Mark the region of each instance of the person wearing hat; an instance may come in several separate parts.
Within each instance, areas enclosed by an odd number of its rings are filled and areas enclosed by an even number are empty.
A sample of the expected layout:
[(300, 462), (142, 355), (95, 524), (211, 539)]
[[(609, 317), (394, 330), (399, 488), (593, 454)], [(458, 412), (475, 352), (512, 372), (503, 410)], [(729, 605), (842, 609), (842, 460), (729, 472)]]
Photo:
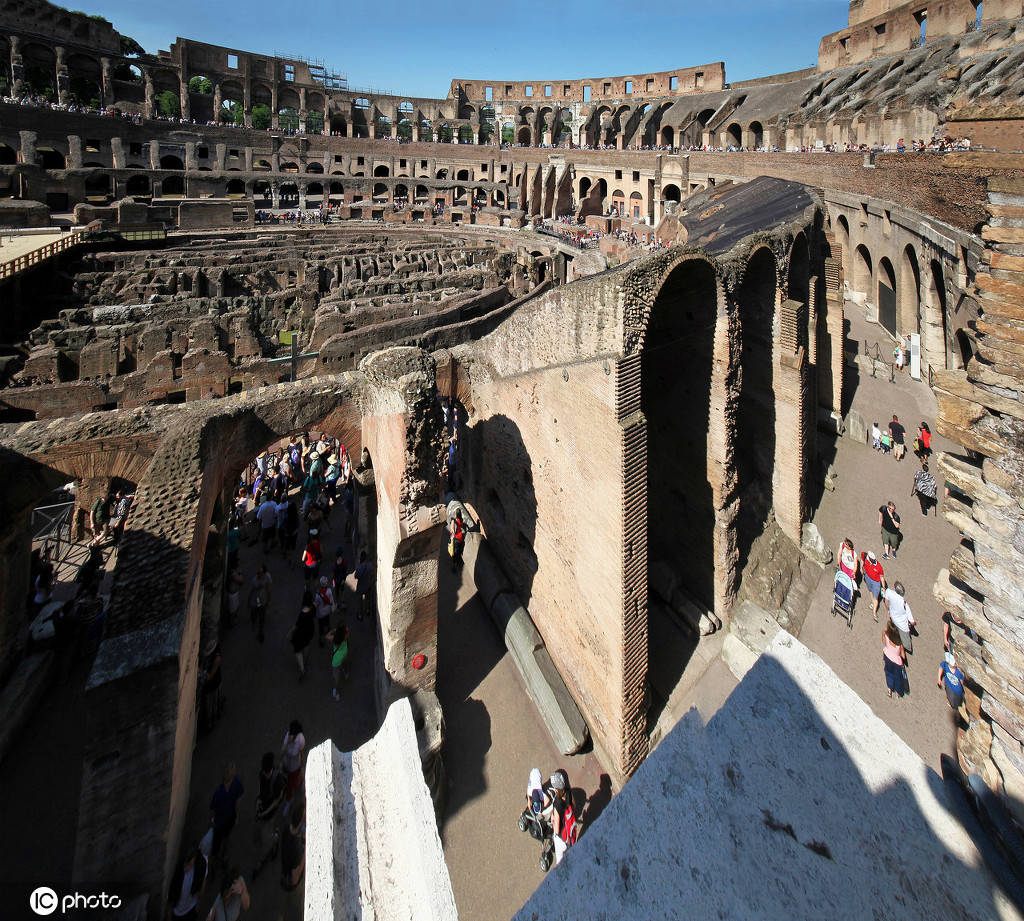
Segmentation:
[(916, 623), (909, 605), (905, 599), (905, 589), (901, 581), (895, 581), (893, 588), (887, 589), (883, 596), (889, 614), (889, 618), (899, 631), (902, 643), (908, 654), (913, 654), (911, 629)]
[(937, 687), (944, 687), (947, 700), (950, 709), (957, 711), (964, 702), (964, 675), (957, 665), (953, 652), (946, 652), (938, 674)]
[(323, 461), (320, 452), (315, 449), (309, 453), (310, 464), (308, 474), (311, 476), (322, 476), (323, 472)]
[(338, 479), (340, 475), (339, 456), (335, 453), (331, 453), (327, 458), (327, 463), (328, 467), (325, 476), (325, 490), (328, 497), (333, 502), (336, 497), (336, 488)]
[(873, 597), (873, 606), (872, 611), (875, 621), (878, 621), (877, 613), (882, 593), (887, 587), (882, 564), (877, 558), (873, 551), (869, 551), (862, 555), (862, 571), (865, 585)]

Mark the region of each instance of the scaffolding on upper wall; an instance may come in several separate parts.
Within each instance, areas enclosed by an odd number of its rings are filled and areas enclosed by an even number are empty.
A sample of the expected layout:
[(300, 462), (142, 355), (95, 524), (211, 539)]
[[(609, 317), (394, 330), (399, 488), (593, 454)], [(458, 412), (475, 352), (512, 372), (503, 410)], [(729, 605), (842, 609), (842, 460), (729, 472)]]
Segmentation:
[(323, 59), (315, 58), (299, 55), (291, 55), (275, 51), (274, 57), (286, 61), (294, 61), (304, 63), (309, 69), (312, 79), (319, 83), (329, 90), (345, 90), (349, 89), (347, 73), (338, 72), (329, 67)]

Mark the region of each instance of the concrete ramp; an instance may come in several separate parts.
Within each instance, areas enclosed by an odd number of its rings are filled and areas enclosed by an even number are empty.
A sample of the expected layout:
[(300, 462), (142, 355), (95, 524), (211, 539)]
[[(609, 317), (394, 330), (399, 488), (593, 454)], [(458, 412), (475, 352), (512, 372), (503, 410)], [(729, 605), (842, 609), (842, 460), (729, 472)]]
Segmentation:
[(381, 728), (371, 740), (353, 752), (339, 752), (329, 740), (309, 752), (306, 770), (307, 810), (305, 917), (311, 921), (407, 921), (412, 918), (428, 921), (457, 921), (457, 911), (437, 829), (431, 797), (425, 784), (409, 700), (404, 698), (393, 703)]
[(683, 718), (518, 913), (514, 921), (591, 921), (664, 918), (794, 919), (943, 918), (1011, 919), (1021, 916), (993, 884), (970, 837), (951, 812), (941, 779), (817, 656), (786, 632), (779, 632), (706, 728), (695, 711)]

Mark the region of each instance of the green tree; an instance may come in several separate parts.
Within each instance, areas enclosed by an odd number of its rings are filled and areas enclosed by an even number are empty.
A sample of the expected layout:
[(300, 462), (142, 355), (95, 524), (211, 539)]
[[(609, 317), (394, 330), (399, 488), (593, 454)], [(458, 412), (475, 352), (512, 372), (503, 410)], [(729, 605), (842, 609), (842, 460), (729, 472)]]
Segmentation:
[(262, 103), (258, 103), (252, 106), (252, 126), (257, 129), (264, 130), (269, 129), (272, 123), (271, 110), (268, 105)]
[(189, 81), (188, 86), (189, 92), (195, 94), (210, 95), (213, 91), (212, 83), (209, 79), (203, 76), (194, 76)]
[(501, 139), (503, 143), (512, 143), (514, 140), (514, 127), (510, 124), (503, 124), (501, 132)]
[(166, 90), (157, 94), (155, 98), (156, 106), (158, 114), (163, 117), (180, 117), (180, 103), (178, 95), (170, 90)]
[(121, 35), (120, 40), (121, 54), (126, 57), (136, 57), (145, 54), (145, 50), (137, 41), (130, 37), (125, 35)]

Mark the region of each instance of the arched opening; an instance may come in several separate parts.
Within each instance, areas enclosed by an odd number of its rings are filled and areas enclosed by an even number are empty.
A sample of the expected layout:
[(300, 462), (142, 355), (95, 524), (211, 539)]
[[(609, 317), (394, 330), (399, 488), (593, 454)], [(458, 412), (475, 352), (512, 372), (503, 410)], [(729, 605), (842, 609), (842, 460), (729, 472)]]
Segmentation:
[(280, 164), (280, 172), (294, 173), (298, 173), (299, 171), (297, 163), (290, 161), (286, 161)]
[(429, 199), (429, 191), (427, 186), (421, 184), (416, 186), (415, 191), (415, 203), (427, 202)]
[(412, 141), (412, 122), (407, 118), (401, 118), (397, 124), (396, 129), (397, 136), (399, 140), (407, 142)]
[(451, 126), (446, 123), (442, 123), (437, 130), (437, 141), (441, 143), (451, 143), (453, 139), (453, 132)]
[(341, 115), (332, 115), (330, 122), (330, 131), (332, 135), (347, 136), (347, 127), (348, 123), (345, 117)]
[(835, 229), (836, 241), (840, 251), (840, 257), (844, 275), (848, 280), (850, 276), (850, 230), (849, 223), (845, 216), (840, 213), (835, 222)]
[(586, 197), (590, 190), (592, 185), (592, 180), (588, 177), (582, 177), (579, 182), (579, 191), (578, 198), (581, 202)]
[(281, 185), (279, 191), (279, 201), (281, 207), (294, 207), (299, 205), (299, 193), (298, 186), (294, 183), (288, 182)]
[(629, 201), (630, 215), (633, 219), (638, 219), (642, 218), (643, 204), (643, 196), (638, 192), (631, 192)]
[(264, 205), (272, 201), (272, 190), (269, 181), (265, 180), (258, 180), (254, 183), (253, 190), (253, 196), (254, 200), (261, 200)]
[(368, 98), (362, 97), (358, 97), (353, 101), (352, 114), (352, 133), (355, 138), (365, 138), (369, 137), (369, 121), (371, 104)]
[(389, 167), (385, 165), (379, 165), (374, 168), (373, 175), (375, 177), (390, 177), (390, 172)]
[(891, 335), (896, 336), (897, 304), (897, 297), (895, 272), (891, 262), (887, 257), (883, 257), (879, 263), (877, 277), (877, 299), (878, 321)]
[(316, 161), (311, 161), (306, 166), (306, 174), (324, 174), (324, 168), (322, 164)]
[(55, 77), (56, 59), (54, 52), (49, 48), (43, 45), (32, 43), (22, 47), (23, 73), (23, 87), (26, 94), (41, 96), (51, 101), (55, 101), (56, 91), (56, 81)]
[(436, 179), (441, 180), (446, 180), (448, 177), (448, 171), (445, 167), (437, 171), (436, 175)]
[(89, 176), (85, 181), (84, 188), (87, 199), (92, 201), (99, 200), (106, 202), (110, 198), (111, 190), (111, 181), (109, 175), (101, 174)]
[(611, 194), (611, 199), (609, 205), (611, 211), (616, 215), (621, 217), (626, 215), (626, 200), (622, 189), (615, 189)]
[(460, 144), (473, 144), (473, 131), (471, 127), (467, 125), (463, 125), (459, 127), (458, 138)]
[(661, 130), (661, 145), (670, 148), (674, 146), (675, 133), (672, 126), (666, 125)]
[(856, 249), (854, 257), (852, 289), (858, 293), (870, 296), (873, 273), (871, 254), (865, 245), (861, 244)]
[(161, 182), (161, 197), (183, 197), (185, 192), (185, 186), (183, 177), (177, 176), (165, 177)]
[(957, 330), (955, 335), (957, 366), (960, 370), (966, 368), (968, 363), (974, 355), (976, 350), (974, 341), (966, 329), (961, 328)]
[(64, 155), (60, 152), (50, 147), (37, 147), (37, 153), (40, 165), (45, 169), (50, 170), (60, 170), (66, 168), (66, 161)]
[(394, 189), (394, 200), (397, 204), (404, 205), (408, 205), (408, 195), (409, 197), (408, 187), (404, 184), (397, 184)]
[(679, 187), (673, 183), (665, 186), (662, 192), (662, 198), (667, 202), (681, 203), (681, 192)]
[(930, 262), (929, 280), (922, 337), (923, 362), (938, 368), (944, 369), (948, 367), (947, 354), (946, 327), (947, 296), (944, 272), (941, 262), (933, 258)]
[(165, 155), (160, 158), (160, 168), (166, 170), (178, 170), (182, 171), (186, 168), (181, 158), (175, 155)]
[(151, 183), (148, 176), (141, 175), (130, 176), (126, 183), (125, 189), (127, 196), (148, 197), (151, 195)]
[(531, 128), (524, 126), (519, 129), (517, 136), (517, 143), (521, 146), (529, 146), (531, 141)]
[(307, 185), (305, 192), (308, 205), (312, 207), (318, 206), (322, 203), (323, 195), (323, 185), (319, 182), (312, 182)]
[[(710, 609), (714, 606), (714, 550), (715, 512), (712, 487), (708, 477), (709, 429), (715, 328), (718, 312), (717, 281), (711, 264), (694, 258), (674, 267), (663, 283), (653, 303), (641, 353), (641, 408), (647, 421), (647, 549), (649, 570), (666, 566), (678, 576), (679, 589)], [(663, 622), (671, 616), (664, 609), (670, 599), (657, 599), (652, 589), (649, 599), (652, 636), (651, 649), (652, 669), (661, 644), (657, 643), (658, 621)], [(686, 406), (685, 418), (679, 411)]]
[(17, 158), (16, 151), (11, 147), (3, 143), (0, 143), (0, 165), (13, 165), (17, 163)]
[(725, 146), (729, 147), (738, 148), (742, 146), (742, 131), (741, 127), (737, 122), (729, 125), (726, 131)]
[(389, 191), (387, 185), (383, 183), (374, 183), (372, 191), (372, 195), (373, 201), (379, 203), (388, 201)]
[(901, 335), (920, 333), (920, 272), (917, 257), (913, 246), (908, 244), (904, 250), (901, 262), (901, 270), (899, 292), (899, 331)]
[(420, 123), (419, 130), (419, 140), (425, 142), (432, 142), (434, 139), (434, 135), (432, 125), (429, 119), (424, 118)]
[(387, 116), (382, 114), (377, 116), (375, 123), (376, 137), (389, 138), (392, 134), (392, 120)]
[(763, 125), (757, 121), (753, 121), (749, 127), (749, 132), (752, 146), (755, 148), (761, 148), (764, 144), (764, 132)]
[(457, 171), (457, 172), (455, 177), (456, 181), (471, 181), (470, 171), (466, 169), (461, 169)]
[(331, 181), (329, 188), (329, 196), (332, 200), (335, 197), (343, 197), (344, 191), (342, 183), (335, 181)]
[(297, 132), (299, 125), (299, 114), (297, 108), (290, 106), (284, 106), (279, 108), (278, 113), (278, 125), (281, 130), (291, 132)]
[(259, 159), (254, 162), (253, 167), (254, 171), (270, 171), (272, 167), (270, 162), (265, 159)]
[(453, 204), (458, 205), (465, 205), (468, 203), (467, 198), (467, 192), (466, 187), (456, 186), (453, 195), (454, 195)]
[(737, 469), (737, 494), (739, 501), (737, 527), (738, 570), (742, 572), (754, 542), (762, 532), (772, 513), (774, 497), (773, 480), (775, 470), (776, 426), (774, 387), (774, 333), (778, 284), (775, 260), (770, 250), (761, 247), (750, 259), (742, 280), (734, 293), (741, 329), (740, 367), (742, 374), (734, 445)]
[(241, 198), (245, 197), (245, 182), (241, 179), (230, 179), (226, 186), (226, 196), (229, 198)]
[[(810, 264), (809, 247), (806, 235), (801, 232), (795, 238), (790, 252), (787, 291), (789, 299), (805, 305), (809, 304)], [(805, 337), (801, 336), (800, 345), (806, 346)]]
[(90, 108), (97, 109), (102, 108), (102, 74), (99, 62), (90, 56), (78, 54), (71, 54), (67, 60), (68, 76), (68, 98), (73, 104)]

